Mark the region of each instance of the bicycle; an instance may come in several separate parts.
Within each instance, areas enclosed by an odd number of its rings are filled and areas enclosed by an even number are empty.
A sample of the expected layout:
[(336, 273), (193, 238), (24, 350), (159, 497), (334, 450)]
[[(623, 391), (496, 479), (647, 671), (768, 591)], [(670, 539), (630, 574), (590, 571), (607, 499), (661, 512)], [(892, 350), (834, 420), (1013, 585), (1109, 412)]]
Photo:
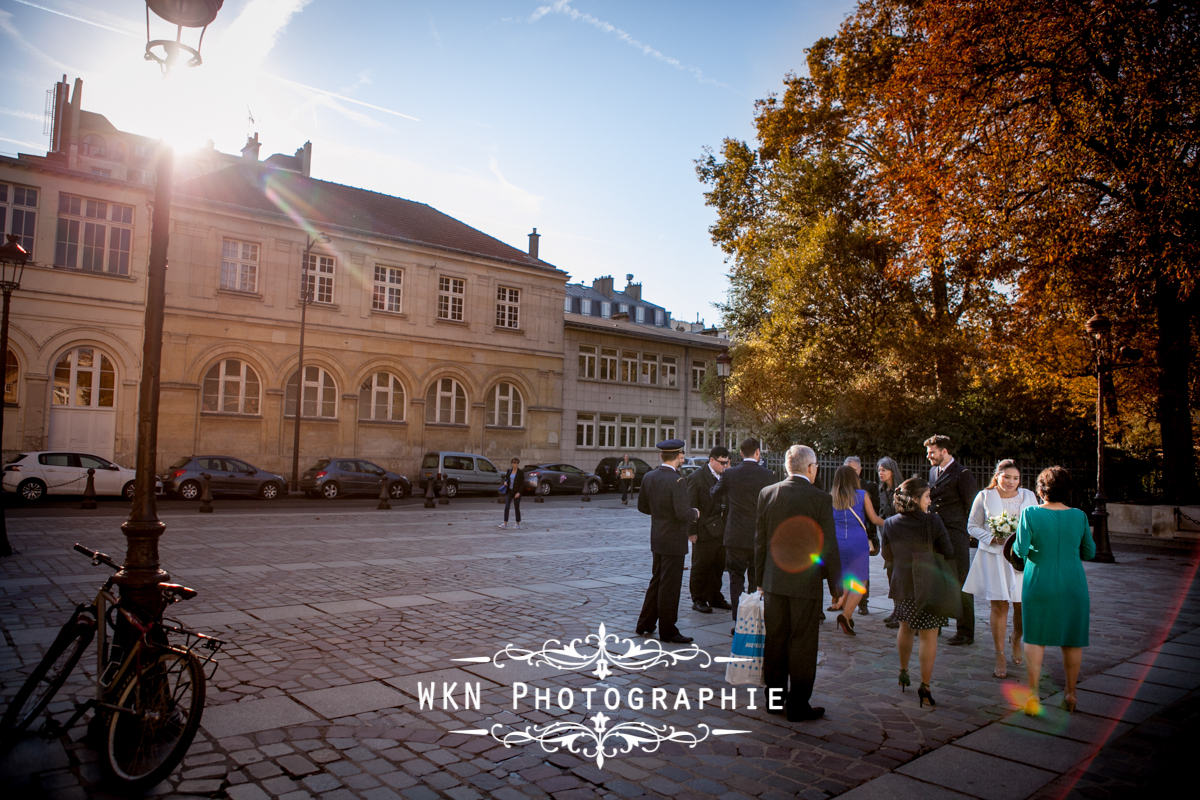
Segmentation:
[[(170, 774), (186, 754), (199, 727), (205, 702), (206, 668), (210, 679), (216, 668), (215, 656), (225, 642), (187, 628), (159, 614), (151, 620), (112, 593), (115, 576), (109, 577), (90, 604), (78, 606), (45, 655), (13, 699), (0, 722), (0, 741), (6, 749), (46, 708), (81, 659), (94, 636), (99, 632), (95, 697), (77, 705), (71, 717), (61, 725), (49, 714), (39, 733), (49, 740), (63, 735), (91, 709), (96, 712), (90, 729), (102, 751), (100, 762), (106, 777), (114, 784), (132, 792), (148, 790)], [(162, 582), (159, 587), (167, 604), (194, 598), (198, 592), (181, 585)], [(91, 558), (93, 564), (120, 570), (121, 566), (104, 554), (75, 543), (74, 550)], [(171, 645), (170, 636), (184, 636), (183, 646)]]

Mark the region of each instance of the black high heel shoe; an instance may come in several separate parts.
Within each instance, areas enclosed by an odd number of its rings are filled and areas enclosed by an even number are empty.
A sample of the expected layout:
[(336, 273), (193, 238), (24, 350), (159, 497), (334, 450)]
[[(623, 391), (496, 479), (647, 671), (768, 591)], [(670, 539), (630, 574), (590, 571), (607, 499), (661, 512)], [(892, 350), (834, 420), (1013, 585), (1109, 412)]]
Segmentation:
[(857, 636), (853, 629), (853, 623), (843, 614), (839, 613), (836, 618), (837, 623), (845, 635), (853, 636)]
[(900, 669), (899, 674), (899, 684), (902, 688), (902, 692), (905, 692), (907, 687), (911, 685), (911, 683), (907, 669)]
[(927, 700), (931, 707), (936, 707), (936, 701), (933, 699), (927, 684), (921, 683), (918, 689), (918, 695), (922, 709)]

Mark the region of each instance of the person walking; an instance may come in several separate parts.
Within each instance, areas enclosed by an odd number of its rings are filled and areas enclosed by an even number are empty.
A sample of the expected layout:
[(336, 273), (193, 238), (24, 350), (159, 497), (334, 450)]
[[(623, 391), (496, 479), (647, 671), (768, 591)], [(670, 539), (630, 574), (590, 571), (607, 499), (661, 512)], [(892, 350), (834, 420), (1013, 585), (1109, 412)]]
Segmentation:
[[(863, 477), (861, 459), (857, 456), (849, 456), (844, 461), (844, 465), (852, 467), (855, 471), (861, 488), (874, 505), (876, 503), (880, 485)], [(866, 533), (871, 546), (871, 555), (877, 554), (879, 550), (878, 527), (871, 519), (866, 519)], [(858, 615), (869, 615), (868, 605), (870, 593), (870, 580), (868, 575), (862, 582), (865, 590), (857, 607)]]
[(836, 602), (828, 609), (839, 611), (836, 621), (845, 635), (855, 636), (853, 612), (866, 591), (865, 582), (869, 573), (869, 556), (878, 552), (877, 546), (869, 540), (866, 520), (881, 526), (885, 521), (875, 514), (871, 500), (859, 486), (857, 472), (849, 465), (843, 465), (835, 471), (832, 495), (836, 536), (844, 585), (840, 602)]
[(753, 592), (758, 588), (758, 580), (754, 571), (754, 553), (759, 494), (763, 488), (776, 482), (774, 473), (761, 465), (761, 445), (757, 439), (749, 437), (742, 442), (739, 449), (743, 459), (740, 464), (725, 471), (711, 492), (714, 500), (726, 499), (727, 505), (727, 519), (723, 542), (726, 554), (726, 565), (730, 582), (730, 599), (735, 628), (740, 595), (746, 591)]
[(812, 485), (817, 473), (816, 455), (811, 448), (794, 444), (785, 454), (786, 479), (762, 489), (757, 503), (754, 548), (754, 572), (761, 578), (764, 601), (764, 625), (763, 676), (766, 687), (768, 711), (794, 722), (820, 719), (826, 709), (809, 705), (816, 674), (823, 576), (828, 580), (831, 593), (839, 594), (841, 583), (841, 566), (835, 531), (832, 496)]
[[(882, 457), (877, 463), (877, 471), (879, 478), (877, 497), (880, 517), (886, 520), (897, 513), (894, 504), (894, 495), (899, 483), (901, 474), (900, 469), (896, 461), (890, 457)], [(899, 623), (895, 619), (895, 610), (884, 619), (885, 627), (894, 629), (899, 627)], [(893, 568), (892, 563), (885, 559), (884, 564), (886, 574), (890, 585)]]
[(627, 505), (629, 495), (632, 491), (636, 472), (635, 466), (631, 463), (628, 454), (624, 454), (622, 460), (617, 467), (617, 472), (618, 478), (622, 491), (622, 503)]
[(504, 517), (502, 523), (497, 527), (504, 529), (508, 527), (510, 505), (515, 508), (515, 529), (520, 529), (521, 516), (520, 505), (521, 492), (525, 482), (525, 476), (523, 471), (520, 467), (520, 458), (513, 458), (510, 463), (510, 468), (503, 476), (502, 485), (505, 495)]
[[(963, 590), (977, 599), (990, 601), (990, 625), (995, 651), (994, 678), (1007, 678), (1007, 663), (1005, 649), (1009, 603), (1013, 605), (1012, 661), (1017, 667), (1024, 664), (1021, 642), (1023, 635), (1021, 602), (1023, 576), (1015, 571), (1003, 552), (1006, 539), (1013, 534), (1023, 509), (1039, 505), (1034, 492), (1020, 487), (1020, 471), (1012, 459), (998, 461), (989, 485), (975, 497), (968, 520), (968, 533), (979, 542)], [(1009, 528), (1007, 534), (996, 529)]]
[(894, 565), (888, 593), (894, 602), (896, 619), (899, 623), (896, 642), (899, 659), (899, 684), (903, 691), (911, 685), (908, 670), (916, 632), (919, 643), (920, 684), (918, 690), (918, 698), (922, 707), (927, 703), (936, 706), (930, 690), (933, 668), (936, 662), (938, 629), (949, 624), (948, 617), (937, 616), (918, 606), (913, 574), (913, 555), (919, 553), (935, 552), (952, 561), (956, 549), (939, 515), (930, 513), (931, 500), (929, 483), (919, 478), (911, 478), (901, 484), (895, 493), (895, 506), (898, 513), (888, 518), (882, 528), (881, 547), (884, 558)]
[(1022, 609), (1029, 694), (1024, 710), (1029, 715), (1041, 714), (1039, 683), (1046, 646), (1061, 646), (1066, 678), (1062, 707), (1069, 712), (1075, 711), (1077, 697), (1076, 688), (1082, 657), (1082, 648), (1089, 645), (1090, 601), (1086, 575), (1081, 562), (1094, 558), (1096, 550), (1086, 513), (1065, 504), (1071, 489), (1070, 472), (1061, 466), (1053, 466), (1039, 473), (1035, 491), (1044, 503), (1039, 507), (1027, 507), (1022, 511), (1013, 547), (1015, 553), (1026, 560), (1023, 576)]
[(696, 538), (689, 535), (689, 525), (699, 517), (699, 511), (689, 505), (687, 486), (677, 470), (683, 461), (684, 441), (672, 438), (657, 444), (663, 464), (643, 477), (637, 508), (640, 512), (651, 516), (652, 577), (646, 591), (636, 628), (637, 635), (650, 636), (658, 625), (660, 641), (684, 644), (693, 642), (693, 638), (682, 635), (676, 625), (684, 564), (690, 542)]
[[(931, 467), (929, 481), (931, 489), (931, 509), (938, 515), (948, 532), (954, 547), (954, 558), (959, 586), (964, 585), (970, 566), (970, 536), (967, 529), (968, 514), (978, 490), (977, 482), (970, 470), (963, 467), (950, 453), (951, 438), (943, 435), (933, 435), (924, 444)], [(951, 646), (971, 645), (974, 641), (974, 605), (972, 596), (964, 592), (961, 596), (962, 609), (957, 620), (956, 634), (946, 642)]]
[(707, 465), (697, 470), (686, 478), (690, 505), (699, 511), (699, 519), (693, 524), (692, 533), (696, 535), (693, 541), (689, 587), (694, 610), (710, 614), (714, 608), (732, 609), (721, 593), (722, 575), (725, 568), (725, 553), (723, 542), (726, 520), (726, 504), (724, 499), (713, 499), (711, 491), (730, 464), (729, 450), (722, 446), (715, 446), (710, 451)]

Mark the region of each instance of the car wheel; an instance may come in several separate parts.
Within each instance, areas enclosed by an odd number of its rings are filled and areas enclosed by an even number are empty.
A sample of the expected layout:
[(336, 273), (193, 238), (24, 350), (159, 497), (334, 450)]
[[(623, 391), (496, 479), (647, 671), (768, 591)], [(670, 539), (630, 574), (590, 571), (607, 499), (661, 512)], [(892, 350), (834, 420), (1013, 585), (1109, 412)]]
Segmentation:
[(598, 494), (601, 490), (601, 484), (597, 481), (589, 481), (586, 487), (586, 492), (593, 495)]
[(337, 498), (340, 492), (340, 487), (336, 481), (328, 481), (321, 487), (321, 493), (324, 498), (331, 500)]
[(199, 499), (201, 492), (201, 487), (198, 481), (193, 480), (189, 480), (181, 484), (178, 490), (178, 494), (181, 499), (190, 501)]
[(544, 497), (550, 495), (551, 491), (551, 485), (547, 482), (540, 482), (537, 488), (537, 494)]
[(18, 492), (23, 501), (28, 502), (37, 502), (43, 500), (46, 494), (46, 487), (45, 483), (37, 479), (27, 479), (18, 486)]
[(132, 501), (134, 496), (135, 488), (135, 481), (130, 481), (123, 486), (122, 493), (123, 500)]
[(447, 498), (453, 498), (457, 496), (458, 492), (458, 484), (454, 482), (447, 482), (443, 490)]
[(281, 487), (276, 482), (270, 481), (265, 483), (260, 487), (259, 496), (265, 500), (273, 500), (278, 499), (281, 495)]
[(405, 488), (403, 483), (399, 481), (395, 481), (389, 485), (388, 490), (389, 497), (392, 499), (400, 499), (406, 496)]

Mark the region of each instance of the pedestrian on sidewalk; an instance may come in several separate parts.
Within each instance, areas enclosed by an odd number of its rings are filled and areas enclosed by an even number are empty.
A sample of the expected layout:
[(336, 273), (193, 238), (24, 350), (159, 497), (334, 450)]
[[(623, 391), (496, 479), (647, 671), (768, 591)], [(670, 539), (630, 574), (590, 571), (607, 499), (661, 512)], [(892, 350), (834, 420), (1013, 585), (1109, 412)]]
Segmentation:
[(622, 504), (627, 505), (629, 495), (632, 491), (636, 472), (635, 466), (630, 462), (628, 454), (624, 454), (622, 461), (618, 464), (617, 469), (618, 478), (622, 491)]
[[(976, 480), (970, 470), (962, 466), (950, 453), (951, 438), (943, 435), (935, 435), (925, 440), (924, 444), (931, 467), (929, 475), (933, 512), (938, 515), (948, 532), (954, 548), (954, 560), (959, 588), (965, 583), (970, 564), (970, 536), (967, 529), (968, 514), (978, 490)], [(974, 641), (974, 604), (972, 595), (962, 592), (960, 596), (962, 609), (956, 623), (956, 634), (946, 643), (951, 646), (971, 645)]]
[[(894, 495), (901, 479), (900, 469), (896, 461), (890, 457), (883, 457), (877, 463), (877, 470), (879, 478), (878, 498), (879, 514), (885, 521), (897, 513), (894, 504)], [(889, 628), (898, 628), (899, 623), (895, 621), (895, 610), (884, 621), (885, 626)], [(891, 562), (885, 559), (884, 564), (889, 586), (893, 570), (893, 566)]]
[(832, 495), (837, 544), (839, 551), (843, 583), (843, 596), (828, 609), (839, 611), (836, 621), (844, 634), (854, 636), (854, 610), (866, 592), (865, 584), (869, 574), (869, 557), (879, 552), (877, 545), (868, 538), (867, 521), (881, 526), (885, 521), (875, 514), (871, 500), (859, 485), (857, 473), (851, 465), (843, 465), (835, 471)]
[(1020, 487), (1020, 471), (1012, 459), (999, 461), (987, 487), (976, 496), (968, 521), (968, 531), (978, 542), (977, 553), (971, 565), (963, 590), (978, 599), (990, 602), (990, 625), (995, 651), (994, 677), (1002, 679), (1007, 677), (1005, 649), (1009, 603), (1013, 605), (1013, 634), (1009, 638), (1014, 666), (1024, 665), (1022, 646), (1023, 631), (1021, 602), (1023, 577), (1004, 556), (1005, 533), (997, 531), (997, 526), (1014, 528), (1024, 508), (1039, 505), (1034, 492)]
[(896, 641), (899, 659), (899, 684), (903, 690), (911, 684), (908, 669), (916, 630), (919, 641), (920, 683), (918, 697), (922, 706), (928, 701), (932, 707), (936, 704), (929, 689), (937, 652), (938, 630), (949, 623), (948, 617), (935, 615), (917, 606), (913, 569), (913, 554), (934, 551), (952, 562), (955, 550), (946, 529), (938, 515), (930, 513), (931, 501), (929, 484), (920, 478), (911, 478), (900, 485), (894, 496), (897, 514), (887, 519), (882, 529), (881, 542), (883, 557), (894, 564), (889, 593), (895, 604), (895, 615), (899, 625)]
[(686, 478), (691, 506), (698, 509), (700, 516), (691, 529), (697, 538), (693, 541), (689, 587), (694, 610), (710, 614), (714, 608), (727, 610), (733, 607), (721, 595), (722, 577), (725, 567), (725, 552), (723, 543), (726, 521), (725, 500), (711, 497), (711, 491), (730, 464), (729, 450), (722, 446), (715, 446), (710, 451), (707, 465), (697, 470)]
[(1024, 708), (1026, 715), (1040, 714), (1039, 682), (1045, 646), (1061, 646), (1066, 677), (1063, 708), (1072, 713), (1076, 705), (1076, 685), (1081, 665), (1082, 651), (1089, 643), (1090, 601), (1086, 576), (1081, 561), (1093, 559), (1096, 551), (1087, 516), (1084, 512), (1067, 506), (1071, 485), (1070, 472), (1061, 466), (1053, 466), (1040, 472), (1035, 490), (1044, 503), (1039, 507), (1027, 507), (1022, 512), (1013, 547), (1015, 553), (1026, 560), (1023, 576), (1022, 603), (1029, 696)]
[(520, 467), (520, 459), (514, 457), (511, 461), (510, 468), (503, 477), (502, 490), (505, 494), (504, 521), (498, 527), (502, 529), (507, 528), (510, 506), (515, 507), (515, 529), (520, 529), (521, 516), (520, 505), (521, 491), (525, 482), (525, 476), (523, 471)]

